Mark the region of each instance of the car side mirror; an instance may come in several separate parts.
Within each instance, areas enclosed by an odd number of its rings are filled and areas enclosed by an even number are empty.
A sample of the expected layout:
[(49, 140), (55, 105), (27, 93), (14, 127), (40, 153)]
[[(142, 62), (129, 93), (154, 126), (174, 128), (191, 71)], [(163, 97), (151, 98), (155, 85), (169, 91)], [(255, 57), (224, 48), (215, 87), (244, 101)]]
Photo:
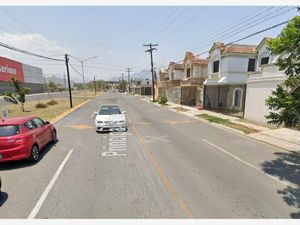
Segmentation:
[(50, 122), (48, 121), (46, 121), (45, 124), (50, 124)]
[(126, 111), (123, 111), (122, 114), (126, 114)]

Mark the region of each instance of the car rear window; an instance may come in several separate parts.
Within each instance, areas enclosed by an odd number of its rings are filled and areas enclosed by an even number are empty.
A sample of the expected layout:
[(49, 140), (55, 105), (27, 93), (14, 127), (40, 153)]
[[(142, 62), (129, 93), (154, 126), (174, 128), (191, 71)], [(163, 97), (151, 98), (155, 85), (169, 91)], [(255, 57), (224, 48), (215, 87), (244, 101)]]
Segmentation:
[(99, 115), (110, 115), (117, 114), (121, 114), (121, 112), (118, 106), (103, 106), (100, 108)]
[(0, 137), (3, 137), (12, 136), (20, 133), (19, 126), (17, 125), (7, 125), (3, 126), (0, 126)]

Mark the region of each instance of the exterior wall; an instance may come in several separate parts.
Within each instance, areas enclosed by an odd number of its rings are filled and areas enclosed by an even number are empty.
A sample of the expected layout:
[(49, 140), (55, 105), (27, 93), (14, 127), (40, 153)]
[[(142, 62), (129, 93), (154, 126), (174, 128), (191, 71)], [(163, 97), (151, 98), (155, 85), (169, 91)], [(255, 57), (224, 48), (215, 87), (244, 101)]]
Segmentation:
[(2, 57), (0, 57), (0, 81), (11, 81), (12, 76), (13, 77), (16, 77), (20, 82), (24, 82), (24, 76), (22, 66), (23, 65), (19, 62)]
[[(184, 75), (184, 71), (180, 70), (176, 70), (172, 67), (170, 66), (168, 70), (168, 74), (169, 80), (180, 80), (183, 79)], [(172, 79), (172, 73), (174, 73), (174, 78)]]
[(193, 74), (193, 67), (191, 62), (190, 59), (187, 59), (185, 63), (184, 64), (184, 71), (183, 78), (187, 78), (187, 70), (189, 67), (191, 72), (190, 73), (192, 78)]
[(167, 89), (166, 91), (166, 95), (169, 102), (172, 102), (177, 104), (181, 104), (181, 91), (179, 86), (177, 87), (172, 87)]
[(193, 67), (193, 73), (192, 77), (197, 78), (202, 78), (204, 79), (208, 77), (207, 72), (207, 66), (205, 65), (200, 65), (194, 64)]
[(44, 80), (43, 73), (41, 68), (31, 66), (24, 64), (22, 64), (23, 71), (24, 77), (24, 82), (27, 83), (40, 84), (44, 84)]
[[(226, 107), (227, 109), (231, 109), (239, 111), (243, 111), (244, 105), (245, 105), (245, 101), (246, 85), (228, 85), (228, 90), (226, 102)], [(234, 91), (238, 88), (242, 90), (241, 102), (240, 107), (234, 107)]]
[(220, 73), (220, 77), (226, 77), (227, 83), (228, 84), (246, 84), (248, 65), (248, 61), (250, 57), (246, 56), (223, 56), (221, 60)]
[(248, 119), (253, 120), (260, 122), (266, 123), (267, 121), (265, 117), (269, 113), (268, 109), (265, 104), (265, 99), (270, 96), (272, 91), (276, 89), (277, 85), (282, 83), (286, 78), (285, 74), (281, 71), (279, 71), (278, 67), (273, 64), (269, 64), (262, 67), (262, 72), (258, 72), (250, 74), (247, 80), (247, 90), (245, 106), (245, 113), (244, 117)]
[[(23, 83), (21, 83), (21, 87), (25, 87), (30, 88), (30, 94), (37, 93), (43, 93), (44, 91), (44, 85), (42, 84)], [(11, 85), (11, 82), (6, 82), (0, 81), (0, 94), (2, 94), (6, 92), (14, 91), (14, 89)]]
[(258, 50), (256, 61), (256, 71), (261, 71), (262, 69), (260, 64), (261, 60), (261, 58), (266, 57), (270, 57), (269, 59), (269, 63), (274, 63), (274, 61), (276, 57), (276, 56), (271, 54), (271, 53), (267, 48), (267, 43), (264, 43)]
[(208, 66), (208, 77), (211, 78), (213, 74), (218, 75), (216, 76), (220, 77), (220, 69), (218, 73), (213, 73), (213, 62), (219, 60), (220, 60), (220, 62), (219, 66), (221, 67), (221, 54), (220, 49), (216, 49), (212, 51), (210, 55), (210, 58)]

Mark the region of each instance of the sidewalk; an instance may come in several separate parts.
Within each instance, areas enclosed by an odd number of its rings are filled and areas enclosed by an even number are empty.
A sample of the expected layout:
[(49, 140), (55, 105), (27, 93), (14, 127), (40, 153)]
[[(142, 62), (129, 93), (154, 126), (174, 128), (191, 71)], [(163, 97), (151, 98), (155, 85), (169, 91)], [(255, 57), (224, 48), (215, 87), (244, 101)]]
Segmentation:
[[(240, 121), (240, 118), (235, 117), (227, 115), (206, 110), (199, 110), (195, 107), (185, 106), (184, 104), (183, 106), (171, 102), (167, 102), (167, 106), (162, 106), (170, 110), (179, 112), (188, 116), (195, 117), (196, 115), (205, 114), (209, 115), (228, 120), (233, 123), (234, 123), (253, 129), (257, 130), (259, 132), (248, 134), (243, 134), (250, 137), (271, 145), (290, 151), (300, 151), (300, 131), (295, 130), (286, 128), (270, 129), (267, 127), (257, 125)], [(151, 103), (152, 98), (148, 97), (142, 97), (142, 99)], [(160, 103), (152, 103), (156, 105), (161, 107)], [(224, 126), (219, 124), (217, 125)], [(183, 111), (180, 110), (183, 109)]]

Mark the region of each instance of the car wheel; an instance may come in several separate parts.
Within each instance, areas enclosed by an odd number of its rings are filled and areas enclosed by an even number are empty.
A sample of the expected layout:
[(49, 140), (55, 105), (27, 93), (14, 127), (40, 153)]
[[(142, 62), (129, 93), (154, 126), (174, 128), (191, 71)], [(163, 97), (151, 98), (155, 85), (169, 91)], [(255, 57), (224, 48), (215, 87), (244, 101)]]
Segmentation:
[(52, 142), (55, 143), (57, 142), (57, 133), (55, 129), (52, 134)]
[(31, 162), (35, 162), (39, 160), (40, 155), (39, 153), (39, 149), (38, 145), (34, 144), (32, 147), (30, 156), (28, 160)]

